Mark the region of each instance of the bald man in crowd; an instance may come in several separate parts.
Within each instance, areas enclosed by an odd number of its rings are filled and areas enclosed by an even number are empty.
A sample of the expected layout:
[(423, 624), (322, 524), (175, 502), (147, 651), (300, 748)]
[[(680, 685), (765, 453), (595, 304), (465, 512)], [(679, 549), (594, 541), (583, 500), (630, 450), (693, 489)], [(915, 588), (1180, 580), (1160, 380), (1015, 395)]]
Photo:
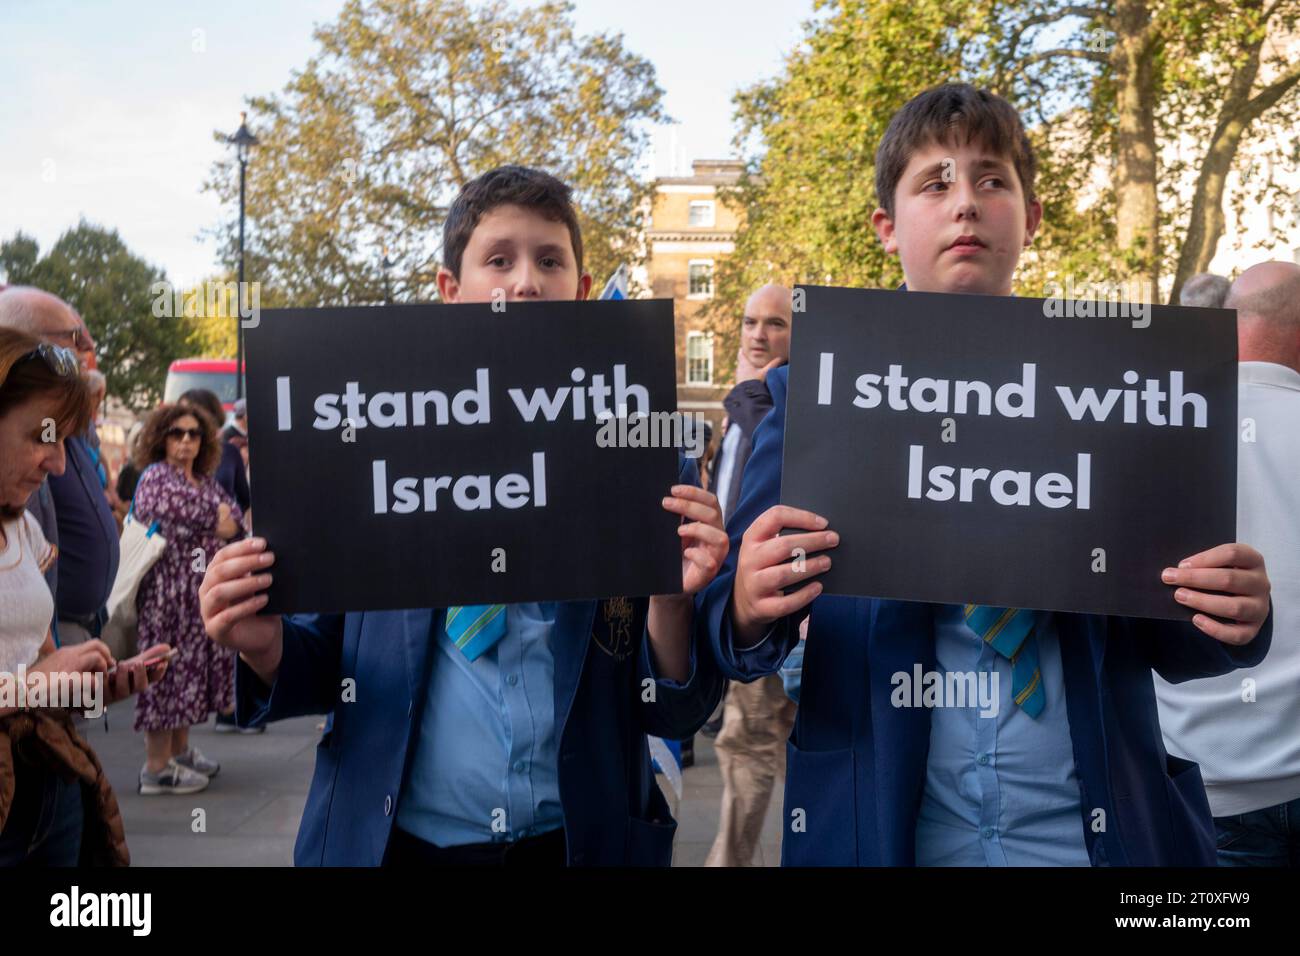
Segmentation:
[[(780, 676), (769, 675), (749, 684), (729, 682), (724, 703), (722, 727), (714, 743), (724, 783), (719, 829), (705, 866), (751, 866), (775, 782), (784, 779), (786, 742), (794, 722), (795, 704), (786, 696)], [(780, 285), (768, 284), (751, 294), (745, 306), (737, 368), (737, 384), (724, 400), (728, 422), (712, 472), (716, 477), (712, 486), (726, 519), (736, 510), (744, 467), (750, 456), (754, 431), (773, 404), (764, 380), (768, 372), (789, 360), (792, 311), (792, 291)]]
[(1215, 821), (1220, 866), (1300, 866), (1300, 641), (1300, 432), (1300, 264), (1274, 261), (1252, 266), (1233, 283), (1224, 306), (1237, 311), (1239, 348), (1238, 539), (1252, 542), (1265, 557), (1273, 584), (1273, 641), (1268, 656), (1255, 667), (1175, 685), (1155, 677), (1161, 725), (1168, 753), (1198, 762)]
[[(55, 599), (54, 635), (61, 647), (100, 637), (106, 613), (105, 607), (119, 564), (119, 545), (116, 523), (103, 489), (92, 452), (83, 436), (66, 436), (66, 466), (62, 475), (50, 476), (28, 503), (28, 509), (37, 518), (47, 539), (58, 548), (57, 577), (49, 579)], [(55, 345), (77, 351), (83, 342), (81, 318), (67, 303), (52, 294), (31, 287), (11, 286), (0, 292), (0, 327), (20, 330)]]

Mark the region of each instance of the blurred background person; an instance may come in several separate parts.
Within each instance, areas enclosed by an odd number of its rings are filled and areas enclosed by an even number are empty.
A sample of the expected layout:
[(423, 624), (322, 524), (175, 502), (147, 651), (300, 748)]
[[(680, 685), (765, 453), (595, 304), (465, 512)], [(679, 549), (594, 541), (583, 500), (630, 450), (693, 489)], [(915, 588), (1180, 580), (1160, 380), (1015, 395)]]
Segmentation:
[(731, 515), (736, 505), (744, 468), (752, 449), (752, 435), (773, 404), (765, 383), (765, 376), (770, 369), (786, 363), (789, 357), (792, 311), (791, 291), (780, 285), (768, 284), (752, 294), (747, 301), (741, 329), (741, 343), (737, 365), (737, 383), (724, 399), (727, 419), (720, 447), (713, 464), (715, 479), (711, 483), (724, 513), (724, 520)]
[[(65, 437), (66, 469), (47, 478), (48, 493), (35, 492), (28, 508), (42, 517), (41, 528), (47, 540), (58, 548), (59, 558), (55, 580), (55, 642), (59, 647), (98, 638), (106, 618), (105, 606), (117, 573), (120, 553), (117, 524), (101, 485), (95, 458), (87, 442), (83, 432)], [(84, 345), (83, 324), (75, 311), (58, 297), (32, 287), (12, 286), (0, 293), (0, 327), (18, 330), (74, 351)]]
[(212, 478), (221, 454), (216, 427), (205, 411), (179, 404), (161, 406), (150, 416), (137, 443), (137, 463), (142, 471), (134, 495), (134, 515), (145, 527), (157, 520), (167, 544), (162, 556), (141, 581), (137, 599), (139, 648), (143, 652), (156, 643), (170, 642), (178, 651), (169, 680), (141, 694), (136, 705), (135, 729), (146, 734), (146, 762), (138, 777), (141, 795), (184, 794), (202, 791), (221, 768), (189, 742), (189, 729), (216, 712), (233, 710), (233, 653), (207, 639), (199, 610), (198, 591), (206, 566), (221, 545), (239, 535), (239, 506)]
[(244, 508), (244, 529), (251, 533), (252, 529), (251, 486), (251, 474), (249, 464), (249, 443), (247, 429), (246, 399), (240, 398), (234, 402), (231, 421), (223, 431), (223, 436), (227, 442), (238, 449), (243, 463), (245, 481), (250, 487), (249, 498), (250, 504)]
[(215, 480), (237, 503), (242, 511), (247, 511), (250, 505), (250, 493), (243, 458), (238, 447), (226, 438), (225, 417), (223, 406), (218, 396), (212, 391), (205, 389), (190, 389), (179, 397), (177, 404), (198, 409), (208, 416), (217, 432), (217, 440), (220, 450), (220, 455), (214, 475)]
[(137, 442), (144, 429), (144, 420), (134, 422), (126, 435), (126, 457), (118, 473), (115, 483), (115, 489), (118, 502), (119, 524), (129, 510), (140, 475), (140, 469), (135, 460)]
[(246, 445), (247, 439), (247, 422), (246, 399), (240, 398), (234, 402), (230, 421), (221, 432), (224, 440), (237, 444), (242, 440)]
[(709, 491), (712, 477), (712, 464), (716, 455), (717, 445), (713, 440), (714, 434), (712, 424), (705, 419), (702, 424), (702, 452), (697, 462), (700, 476), (700, 486)]
[[(794, 722), (796, 705), (785, 692), (781, 676), (774, 673), (751, 683), (728, 682), (723, 705), (722, 725), (714, 741), (724, 785), (719, 828), (705, 866), (751, 866), (776, 781), (784, 780), (786, 742)], [(766, 372), (788, 362), (792, 319), (792, 296), (789, 288), (769, 283), (751, 295), (746, 304), (742, 325), (736, 384), (724, 400), (728, 422), (714, 466), (714, 488), (726, 521), (736, 509), (744, 469), (751, 453), (753, 433), (773, 404), (765, 383)]]
[(89, 331), (84, 319), (74, 307), (67, 305), (79, 327), (72, 347), (77, 354), (82, 370), (95, 370), (95, 354), (96, 344)]
[[(50, 625), (54, 602), (42, 574), (59, 556), (25, 506), (33, 490), (66, 467), (65, 436), (82, 433), (90, 416), (89, 397), (73, 352), (11, 329), (0, 328), (0, 684), (6, 684), (0, 699), (16, 700), (18, 673), (53, 675), (102, 675), (115, 663), (107, 647), (97, 639), (56, 649)], [(89, 744), (78, 734), (68, 710), (46, 699), (43, 706), (0, 706), (0, 790), (7, 798), (0, 806), (0, 866), (31, 865), (125, 864), (129, 862), (121, 818), (109, 782)], [(150, 678), (140, 662), (126, 662), (102, 685), (105, 705), (147, 685)], [(160, 678), (167, 665), (161, 663), (154, 675)], [(46, 428), (51, 421), (54, 425), (52, 438)], [(92, 710), (94, 701), (82, 700)]]
[(1179, 297), (1179, 305), (1210, 308), (1223, 308), (1231, 283), (1227, 278), (1209, 273), (1201, 273), (1193, 276), (1183, 285)]
[(1273, 641), (1267, 657), (1257, 666), (1219, 676), (1173, 684), (1154, 677), (1161, 725), (1167, 752), (1199, 763), (1215, 824), (1220, 866), (1300, 866), (1300, 637), (1300, 264), (1268, 261), (1248, 269), (1233, 283), (1224, 307), (1238, 311), (1239, 417), (1237, 523), (1239, 539), (1253, 542), (1268, 563), (1272, 587)]
[[(108, 470), (102, 456), (98, 427), (102, 420), (102, 408), (106, 397), (107, 381), (103, 373), (95, 369), (91, 369), (84, 372), (91, 398), (91, 419), (83, 436), (94, 463), (101, 485), (106, 492), (110, 490), (110, 480)], [(108, 499), (111, 507), (114, 495), (110, 494)]]

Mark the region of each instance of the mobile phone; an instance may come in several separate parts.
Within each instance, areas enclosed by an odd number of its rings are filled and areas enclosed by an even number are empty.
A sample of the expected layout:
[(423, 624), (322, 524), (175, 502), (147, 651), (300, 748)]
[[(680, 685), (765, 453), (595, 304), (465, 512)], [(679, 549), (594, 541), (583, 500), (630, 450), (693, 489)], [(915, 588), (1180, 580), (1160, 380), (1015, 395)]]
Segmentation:
[[(179, 653), (179, 648), (174, 648), (164, 655), (152, 658), (145, 664), (146, 670), (152, 670), (163, 662), (173, 660)], [(107, 674), (112, 676), (122, 664), (134, 663), (143, 659), (143, 654), (139, 654), (134, 657), (119, 662), (108, 669)]]

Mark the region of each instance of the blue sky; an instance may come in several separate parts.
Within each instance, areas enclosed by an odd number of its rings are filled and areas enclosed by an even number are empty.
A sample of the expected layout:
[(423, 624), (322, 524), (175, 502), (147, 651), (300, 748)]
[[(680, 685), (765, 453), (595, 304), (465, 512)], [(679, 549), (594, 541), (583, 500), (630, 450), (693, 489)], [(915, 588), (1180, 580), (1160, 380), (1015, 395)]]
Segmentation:
[[(98, 0), (0, 0), (0, 216), (0, 240), (20, 230), (36, 237), (44, 250), (82, 217), (117, 229), (131, 249), (165, 270), (174, 282), (192, 282), (215, 270), (215, 252), (198, 233), (220, 217), (219, 206), (199, 188), (221, 147), (211, 139), (213, 129), (234, 130), (245, 95), (277, 91), (314, 51), (312, 24), (333, 19), (343, 0)], [(656, 64), (667, 111), (679, 124), (655, 132), (654, 168), (661, 175), (689, 164), (690, 159), (730, 154), (732, 93), (780, 70), (784, 53), (797, 43), (812, 0), (657, 0), (648, 6), (628, 0), (577, 0), (575, 17), (581, 32), (622, 31), (628, 47)]]

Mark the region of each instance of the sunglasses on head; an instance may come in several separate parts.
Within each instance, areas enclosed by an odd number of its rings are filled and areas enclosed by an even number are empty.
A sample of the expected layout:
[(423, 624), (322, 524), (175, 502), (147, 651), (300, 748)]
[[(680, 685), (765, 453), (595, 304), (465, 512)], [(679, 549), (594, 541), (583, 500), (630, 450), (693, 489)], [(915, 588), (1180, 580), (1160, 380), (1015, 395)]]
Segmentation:
[(43, 342), (24, 356), (24, 360), (40, 358), (57, 375), (61, 377), (73, 377), (79, 375), (80, 371), (79, 361), (72, 349)]
[(189, 438), (198, 441), (202, 439), (202, 431), (198, 429), (184, 429), (177, 427), (172, 427), (167, 432), (165, 436), (179, 440)]

